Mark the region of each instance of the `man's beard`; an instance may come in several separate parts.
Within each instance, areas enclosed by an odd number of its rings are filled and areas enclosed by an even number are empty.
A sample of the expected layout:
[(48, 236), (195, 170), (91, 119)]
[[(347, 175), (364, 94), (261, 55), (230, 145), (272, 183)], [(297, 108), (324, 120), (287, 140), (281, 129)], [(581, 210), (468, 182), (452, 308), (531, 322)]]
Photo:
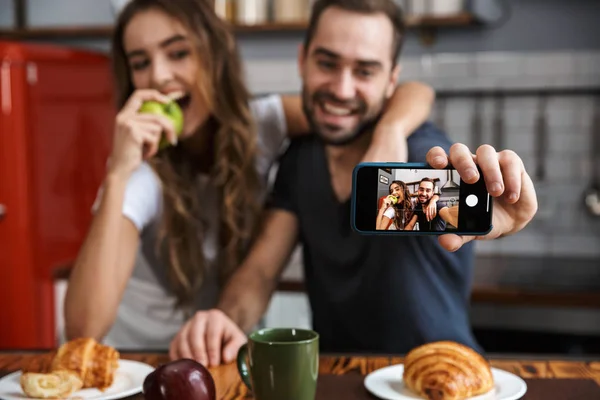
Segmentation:
[(425, 200), (423, 201), (421, 197), (419, 195), (419, 202), (424, 205), (427, 205), (429, 201), (430, 201), (433, 196), (429, 197), (425, 196)]
[[(367, 104), (363, 100), (359, 99), (344, 102), (340, 101), (328, 92), (322, 91), (317, 91), (311, 97), (307, 90), (306, 86), (303, 86), (302, 96), (303, 94), (302, 108), (312, 131), (327, 145), (336, 146), (343, 146), (353, 142), (366, 133), (372, 132), (381, 117), (384, 103), (386, 99), (383, 96), (380, 103), (373, 111), (369, 112)], [(359, 115), (363, 116), (355, 127), (343, 135), (336, 138), (332, 138), (323, 131), (323, 126), (316, 122), (314, 115), (316, 107), (320, 107), (325, 100), (331, 100), (334, 104), (353, 105), (353, 114)], [(325, 128), (334, 128), (326, 125)]]

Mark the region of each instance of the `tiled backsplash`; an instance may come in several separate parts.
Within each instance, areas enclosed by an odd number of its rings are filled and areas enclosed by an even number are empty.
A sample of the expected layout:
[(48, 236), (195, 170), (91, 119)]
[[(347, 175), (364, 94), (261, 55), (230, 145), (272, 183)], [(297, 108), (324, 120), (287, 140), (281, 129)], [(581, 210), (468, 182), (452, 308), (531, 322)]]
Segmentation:
[[(546, 181), (537, 181), (534, 174), (537, 161), (535, 151), (535, 123), (540, 99), (533, 97), (506, 97), (504, 105), (505, 146), (517, 152), (521, 157), (536, 186), (540, 209), (534, 221), (517, 235), (490, 242), (477, 242), (477, 252), (485, 253), (571, 256), (575, 257), (600, 256), (600, 219), (593, 219), (586, 214), (583, 204), (583, 194), (590, 180), (592, 167), (590, 149), (594, 98), (590, 95), (577, 96), (550, 96), (546, 107), (548, 151), (544, 158), (547, 174)], [(440, 90), (490, 89), (600, 88), (600, 52), (507, 53), (434, 54), (425, 56), (403, 58), (401, 80), (421, 80)], [(247, 64), (248, 81), (252, 91), (258, 94), (267, 92), (296, 93), (300, 87), (297, 66), (294, 60), (250, 60)], [(439, 98), (431, 120), (440, 121), (440, 111), (444, 109), (443, 126), (453, 140), (472, 146), (471, 121), (476, 104), (472, 98), (450, 98), (444, 101)], [(496, 110), (496, 98), (484, 98), (481, 105), (482, 133), (483, 142), (493, 144), (492, 126)]]

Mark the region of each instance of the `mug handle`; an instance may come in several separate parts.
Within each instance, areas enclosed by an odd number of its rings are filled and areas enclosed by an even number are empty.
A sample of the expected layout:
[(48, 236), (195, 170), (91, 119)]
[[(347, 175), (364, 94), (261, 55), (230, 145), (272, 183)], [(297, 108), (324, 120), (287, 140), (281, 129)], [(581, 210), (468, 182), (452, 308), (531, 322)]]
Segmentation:
[(237, 365), (238, 371), (242, 380), (249, 390), (252, 391), (252, 386), (250, 377), (250, 373), (247, 362), (247, 357), (248, 351), (247, 342), (240, 347), (238, 352), (237, 359)]

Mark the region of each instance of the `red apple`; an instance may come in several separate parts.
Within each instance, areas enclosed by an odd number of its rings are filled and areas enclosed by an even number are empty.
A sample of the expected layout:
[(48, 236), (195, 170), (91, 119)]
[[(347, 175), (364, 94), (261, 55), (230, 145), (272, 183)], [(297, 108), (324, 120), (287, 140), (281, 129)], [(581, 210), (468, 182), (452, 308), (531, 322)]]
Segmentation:
[(213, 378), (209, 371), (202, 364), (190, 359), (179, 359), (165, 364), (157, 368), (145, 378), (143, 385), (143, 393), (146, 400), (216, 400), (216, 390)]

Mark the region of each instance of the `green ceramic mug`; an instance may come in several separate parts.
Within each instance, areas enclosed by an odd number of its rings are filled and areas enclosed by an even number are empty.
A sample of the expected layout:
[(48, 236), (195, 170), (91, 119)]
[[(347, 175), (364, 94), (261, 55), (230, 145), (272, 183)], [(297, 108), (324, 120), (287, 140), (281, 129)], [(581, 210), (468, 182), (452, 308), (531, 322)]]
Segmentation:
[(240, 348), (237, 358), (237, 364), (240, 375), (245, 384), (252, 392), (255, 400), (314, 400), (315, 396), (319, 365), (319, 335), (311, 330), (291, 328), (270, 328), (256, 331), (250, 334), (247, 343)]

